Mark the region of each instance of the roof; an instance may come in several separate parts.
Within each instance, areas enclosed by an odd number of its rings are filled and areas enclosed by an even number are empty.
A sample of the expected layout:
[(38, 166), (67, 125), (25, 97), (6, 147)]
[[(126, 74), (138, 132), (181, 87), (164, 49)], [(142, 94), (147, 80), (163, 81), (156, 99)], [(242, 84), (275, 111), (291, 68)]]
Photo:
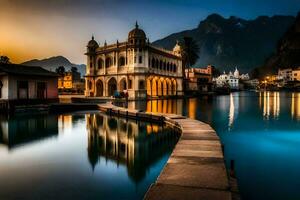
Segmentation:
[(7, 74), (22, 75), (29, 76), (33, 75), (42, 76), (54, 77), (58, 76), (58, 74), (54, 72), (51, 72), (41, 67), (35, 66), (29, 66), (17, 64), (0, 64), (0, 72), (3, 72)]

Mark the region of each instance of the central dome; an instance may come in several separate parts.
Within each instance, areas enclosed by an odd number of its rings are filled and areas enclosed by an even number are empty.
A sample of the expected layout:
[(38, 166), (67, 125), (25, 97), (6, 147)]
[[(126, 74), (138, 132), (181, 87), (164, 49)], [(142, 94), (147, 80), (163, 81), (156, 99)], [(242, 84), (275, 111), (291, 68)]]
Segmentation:
[(146, 35), (144, 31), (141, 29), (140, 30), (138, 24), (136, 21), (135, 29), (134, 29), (129, 32), (128, 37), (130, 39), (144, 39), (144, 40), (146, 39)]

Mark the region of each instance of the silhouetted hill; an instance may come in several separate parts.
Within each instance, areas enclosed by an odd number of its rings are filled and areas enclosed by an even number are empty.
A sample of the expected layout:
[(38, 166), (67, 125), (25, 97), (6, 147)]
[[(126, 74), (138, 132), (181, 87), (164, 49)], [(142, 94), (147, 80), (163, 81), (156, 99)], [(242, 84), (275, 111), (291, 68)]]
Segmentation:
[(22, 63), (23, 65), (34, 66), (40, 66), (50, 71), (55, 71), (57, 67), (62, 66), (64, 66), (66, 70), (67, 71), (71, 69), (71, 67), (77, 67), (78, 70), (81, 74), (81, 76), (84, 76), (86, 71), (86, 65), (82, 64), (76, 64), (72, 63), (66, 58), (62, 56), (54, 56), (56, 57), (52, 57), (40, 60), (36, 59), (35, 59)]
[(278, 68), (288, 68), (293, 67), (291, 68), (299, 67), (300, 65), (300, 13), (298, 13), (298, 15), (294, 23), (287, 31), (281, 39), (279, 40), (276, 51), (270, 58), (266, 60), (265, 64), (261, 67), (254, 70), (253, 75), (257, 77), (261, 77), (267, 74), (272, 74), (277, 73)]
[(176, 43), (176, 40), (181, 40), (185, 36), (189, 36), (195, 39), (198, 43), (200, 47), (200, 58), (195, 66), (200, 67), (210, 64), (214, 65), (220, 70), (224, 70), (231, 69), (237, 65), (242, 72), (249, 72), (254, 68), (263, 64), (266, 58), (270, 56), (273, 53), (278, 41), (295, 20), (295, 17), (291, 16), (272, 16), (274, 17), (261, 16), (253, 20), (247, 20), (236, 17), (224, 18), (217, 14), (212, 14), (202, 21), (197, 28), (172, 34), (160, 40), (153, 42), (153, 44), (171, 50)]

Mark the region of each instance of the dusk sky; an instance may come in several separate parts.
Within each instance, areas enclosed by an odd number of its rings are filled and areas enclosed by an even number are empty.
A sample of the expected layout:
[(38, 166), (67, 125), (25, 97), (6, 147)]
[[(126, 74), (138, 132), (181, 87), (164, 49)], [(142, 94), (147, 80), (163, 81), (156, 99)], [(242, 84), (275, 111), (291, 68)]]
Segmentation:
[(247, 19), (253, 19), (260, 15), (266, 15), (271, 16), (276, 14), (285, 15), (296, 15), (300, 8), (300, 0), (186, 0), (86, 0), (0, 0), (0, 55), (6, 55), (10, 57), (12, 61), (17, 63), (36, 58), (41, 59), (48, 57), (59, 55), (63, 55), (72, 62), (77, 63), (85, 63), (85, 46), (93, 34), (96, 40), (102, 45), (106, 39), (108, 44), (113, 42), (126, 40), (127, 34), (134, 26), (136, 19), (151, 41), (167, 36), (168, 34), (194, 28), (211, 13), (217, 13), (225, 17), (236, 16)]

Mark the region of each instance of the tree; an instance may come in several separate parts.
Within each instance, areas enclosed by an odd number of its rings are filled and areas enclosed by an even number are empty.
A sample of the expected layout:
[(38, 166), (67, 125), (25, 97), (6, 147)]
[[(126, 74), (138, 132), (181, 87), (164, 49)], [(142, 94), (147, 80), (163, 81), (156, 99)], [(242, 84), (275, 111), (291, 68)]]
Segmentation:
[(72, 67), (71, 70), (72, 73), (77, 72), (78, 72), (78, 71), (77, 67)]
[(5, 64), (9, 64), (10, 63), (9, 59), (10, 60), (7, 56), (0, 56), (0, 63)]
[(65, 71), (65, 67), (63, 66), (58, 66), (60, 67), (56, 68), (56, 73), (60, 75), (64, 75)]
[(185, 81), (187, 80), (188, 82), (189, 78), (189, 73), (187, 73), (187, 78), (185, 74), (185, 69), (188, 69), (189, 72), (190, 67), (196, 63), (199, 58), (198, 52), (199, 54), (200, 49), (197, 43), (193, 38), (189, 37), (184, 37), (183, 39), (183, 43), (181, 47), (182, 51), (181, 53), (182, 55), (182, 62), (183, 64), (182, 69)]

